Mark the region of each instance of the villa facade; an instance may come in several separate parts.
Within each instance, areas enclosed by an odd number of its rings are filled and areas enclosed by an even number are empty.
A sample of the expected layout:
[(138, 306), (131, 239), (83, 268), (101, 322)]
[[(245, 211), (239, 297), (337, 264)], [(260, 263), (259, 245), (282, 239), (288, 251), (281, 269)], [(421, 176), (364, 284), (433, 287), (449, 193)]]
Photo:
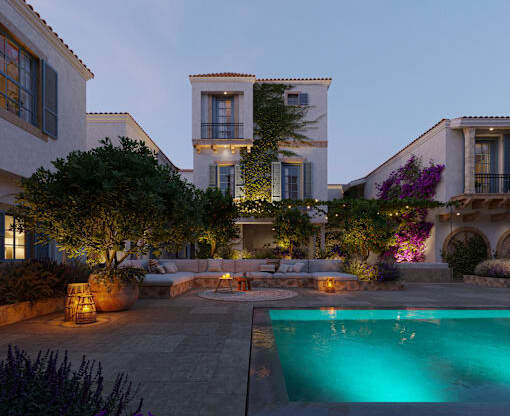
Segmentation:
[(437, 188), (435, 199), (442, 202), (457, 201), (458, 207), (433, 209), (430, 213), (428, 220), (434, 224), (431, 235), (427, 242), (426, 262), (443, 262), (442, 252), (448, 250), (454, 240), (460, 239), (464, 240), (476, 234), (484, 239), (489, 253), (501, 257), (510, 258), (510, 117), (461, 117), (453, 119), (443, 119), (371, 172), (365, 177), (352, 182), (344, 187), (344, 191), (351, 192), (357, 187), (358, 194), (363, 194), (365, 198), (377, 198), (377, 184), (383, 182), (393, 170), (398, 169), (413, 155), (421, 158), (424, 166), (430, 161), (446, 165)]
[(32, 257), (59, 257), (54, 245), (34, 246), (33, 236), (11, 231), (11, 224), (16, 221), (11, 212), (15, 196), (19, 191), (19, 178), (30, 176), (40, 166), (49, 167), (51, 161), (67, 155), (71, 150), (86, 148), (86, 82), (94, 77), (91, 71), (31, 7), (22, 0), (0, 0), (0, 229), (0, 261), (21, 260)]
[[(310, 140), (285, 149), (292, 151), (295, 155), (281, 158), (272, 164), (272, 200), (295, 199), (311, 198), (324, 201), (328, 199), (327, 168), (327, 155), (328, 137), (327, 122), (328, 90), (331, 83), (331, 78), (279, 78), (261, 79), (249, 74), (229, 73), (216, 73), (212, 74), (189, 75), (192, 88), (192, 135), (193, 157), (193, 183), (201, 189), (216, 187), (238, 199), (242, 196), (243, 187), (240, 165), (240, 149), (250, 150), (256, 138), (253, 133), (253, 88), (256, 83), (275, 83), (288, 84), (291, 88), (285, 92), (285, 102), (289, 105), (309, 105), (306, 121), (316, 121), (302, 133)], [(272, 219), (241, 218), (238, 222), (241, 236), (234, 248), (253, 250), (273, 245)], [(326, 220), (322, 217), (313, 220), (323, 225)], [(333, 195), (338, 189), (332, 189)]]

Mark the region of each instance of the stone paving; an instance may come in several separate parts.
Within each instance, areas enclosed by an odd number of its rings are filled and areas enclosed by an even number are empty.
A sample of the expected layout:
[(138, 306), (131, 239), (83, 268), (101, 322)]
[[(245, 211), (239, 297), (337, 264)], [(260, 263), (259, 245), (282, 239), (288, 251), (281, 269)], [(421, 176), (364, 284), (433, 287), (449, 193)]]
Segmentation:
[(299, 295), (290, 299), (273, 302), (241, 303), (227, 303), (198, 298), (196, 289), (182, 296), (170, 299), (139, 300), (132, 310), (119, 313), (101, 314), (102, 323), (76, 328), (59, 325), (60, 314), (52, 314), (0, 328), (0, 350), (3, 357), (10, 343), (34, 353), (41, 349), (54, 348), (68, 350), (73, 363), (79, 363), (83, 354), (102, 363), (107, 379), (111, 382), (117, 372), (126, 371), (136, 383), (141, 383), (141, 394), (145, 402), (144, 409), (158, 416), (203, 415), (225, 415), (240, 416), (245, 414), (250, 349), (253, 305), (262, 307), (377, 306), (510, 307), (510, 289), (479, 288), (458, 283), (454, 284), (407, 284), (404, 291), (352, 292), (340, 294), (324, 294), (311, 289), (295, 289)]

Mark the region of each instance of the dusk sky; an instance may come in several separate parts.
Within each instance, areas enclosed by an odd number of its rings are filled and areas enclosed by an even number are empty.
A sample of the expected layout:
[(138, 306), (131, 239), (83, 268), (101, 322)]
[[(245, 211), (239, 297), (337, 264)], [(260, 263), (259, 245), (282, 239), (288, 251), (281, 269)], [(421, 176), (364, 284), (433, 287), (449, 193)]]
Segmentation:
[(254, 74), (258, 77), (333, 77), (329, 92), (328, 125), (329, 153), (328, 183), (344, 183), (365, 175), (410, 141), (444, 117), (451, 118), (464, 115), (510, 115), (509, 53), (510, 35), (510, 1), (410, 1), (337, 1), (219, 0), (215, 1), (111, 0), (28, 0), (34, 7), (96, 75), (87, 85), (87, 111), (129, 111), (173, 162), (180, 168), (192, 168), (191, 123), (191, 90), (188, 74), (231, 71)]

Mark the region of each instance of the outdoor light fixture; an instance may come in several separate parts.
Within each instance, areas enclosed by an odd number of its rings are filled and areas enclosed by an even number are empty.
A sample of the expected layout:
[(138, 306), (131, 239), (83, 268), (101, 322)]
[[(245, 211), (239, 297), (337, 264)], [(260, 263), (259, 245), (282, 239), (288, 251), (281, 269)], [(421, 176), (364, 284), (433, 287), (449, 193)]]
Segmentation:
[(494, 129), (492, 126), (490, 129), (489, 127), (489, 131), (493, 131)]
[(326, 292), (329, 293), (335, 293), (335, 290), (334, 279), (330, 278), (328, 278), (326, 282)]
[(75, 321), (79, 297), (83, 295), (91, 295), (89, 283), (73, 283), (67, 285), (67, 293), (65, 303), (65, 321)]
[(96, 322), (96, 309), (93, 297), (90, 293), (78, 296), (78, 303), (76, 309), (76, 315), (75, 320), (76, 324), (84, 324)]
[(456, 215), (459, 216), (461, 215), (460, 212), (457, 212)]
[(228, 92), (224, 91), (224, 95), (227, 95), (227, 93)]

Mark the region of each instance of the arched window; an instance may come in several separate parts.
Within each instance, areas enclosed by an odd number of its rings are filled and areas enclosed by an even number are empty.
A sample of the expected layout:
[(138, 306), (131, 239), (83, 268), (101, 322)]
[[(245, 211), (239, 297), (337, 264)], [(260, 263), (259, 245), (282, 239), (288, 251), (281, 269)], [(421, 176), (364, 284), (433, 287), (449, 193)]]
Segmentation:
[(501, 236), (498, 242), (497, 247), (496, 254), (498, 258), (510, 258), (510, 230), (508, 230)]
[(453, 231), (445, 240), (443, 246), (443, 252), (446, 253), (451, 254), (455, 247), (455, 242), (461, 242), (465, 244), (470, 240), (476, 236), (481, 237), (485, 245), (488, 254), (490, 254), (490, 244), (486, 236), (482, 232), (475, 228), (469, 227), (464, 227)]

